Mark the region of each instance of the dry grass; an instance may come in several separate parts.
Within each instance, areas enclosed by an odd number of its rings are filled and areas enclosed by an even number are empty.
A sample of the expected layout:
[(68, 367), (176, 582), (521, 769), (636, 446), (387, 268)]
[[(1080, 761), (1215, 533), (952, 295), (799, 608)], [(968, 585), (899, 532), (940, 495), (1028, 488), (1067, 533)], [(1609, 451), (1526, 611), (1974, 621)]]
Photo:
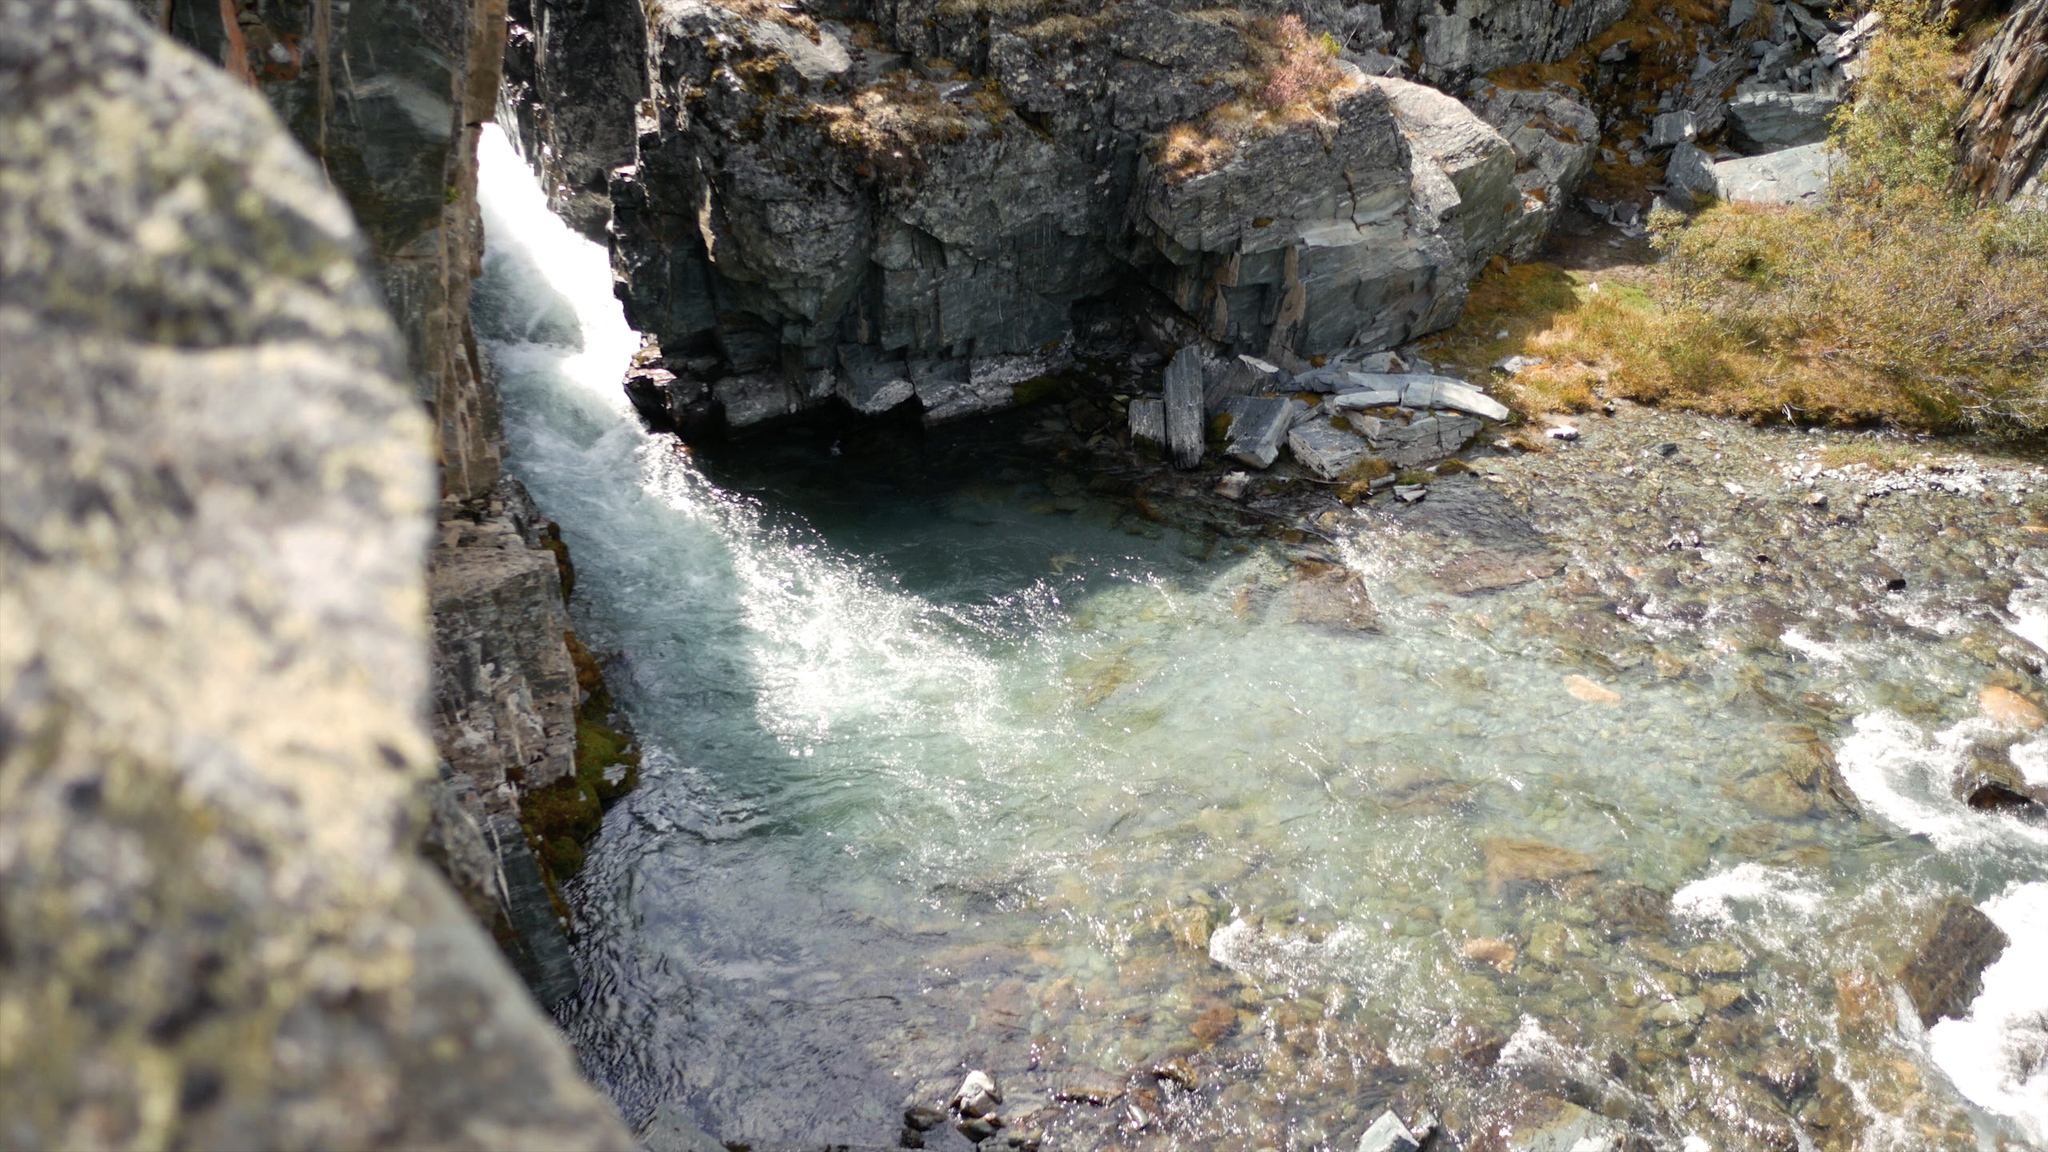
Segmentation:
[(857, 92), (847, 104), (814, 104), (813, 113), (824, 120), (826, 133), (835, 144), (856, 151), (886, 171), (914, 171), (922, 165), (926, 150), (964, 139), (971, 129), (965, 112), (942, 99), (935, 88), (898, 73)]
[(1348, 77), (1337, 61), (1340, 47), (1331, 36), (1313, 34), (1298, 16), (1288, 15), (1277, 20), (1251, 19), (1236, 10), (1210, 10), (1190, 14), (1234, 29), (1245, 39), (1248, 66), (1227, 76), (1241, 96), (1216, 108), (1199, 122), (1175, 125), (1155, 145), (1155, 162), (1170, 181), (1182, 181), (1225, 164), (1248, 140), (1300, 124), (1333, 124), (1333, 106)]

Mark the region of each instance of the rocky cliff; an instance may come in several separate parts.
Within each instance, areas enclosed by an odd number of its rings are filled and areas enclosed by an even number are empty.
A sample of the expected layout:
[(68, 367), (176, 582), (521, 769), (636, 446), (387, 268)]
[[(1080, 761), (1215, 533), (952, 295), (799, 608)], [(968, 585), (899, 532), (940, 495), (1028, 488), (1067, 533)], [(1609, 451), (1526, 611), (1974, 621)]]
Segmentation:
[[(1251, 354), (1295, 370), (1339, 353), (1373, 352), (1447, 325), (1459, 314), (1467, 280), (1493, 255), (1529, 253), (1588, 166), (1590, 114), (1561, 92), (1526, 92), (1470, 107), (1398, 72), (1457, 82), (1489, 67), (1555, 59), (1619, 16), (1619, 4), (1354, 5), (1323, 4), (1301, 14), (1147, 3), (1100, 6), (913, 2), (820, 4), (799, 15), (771, 5), (670, 0), (641, 7), (604, 0), (521, 0), (514, 13), (510, 97), (527, 153), (570, 215), (592, 231), (607, 212), (628, 319), (659, 340), (661, 362), (640, 385), (643, 408), (679, 425), (742, 428), (832, 404), (869, 416), (906, 408), (930, 423), (1003, 406), (1075, 357), (1092, 322), (1137, 323), (1168, 348), (1199, 341), (1210, 355)], [(612, 69), (593, 85), (586, 60)]]
[(1963, 191), (1981, 202), (2008, 202), (2018, 207), (2048, 211), (2048, 0), (2027, 0), (2007, 16), (1999, 32), (1978, 51), (1962, 84), (1971, 97), (1957, 128), (1963, 157), (1958, 182)]
[[(616, 754), (578, 774), (578, 731), (608, 738), (605, 715), (578, 720), (592, 696), (593, 665), (578, 677), (555, 555), (543, 539), (547, 523), (501, 467), (503, 447), (496, 387), (479, 355), (469, 313), (470, 285), (478, 273), (483, 235), (476, 200), (476, 146), (481, 124), (497, 112), (507, 22), (504, 0), (427, 0), (405, 4), (339, 4), (281, 0), (138, 0), (144, 15), (264, 95), (345, 198), (369, 241), (370, 261), (406, 345), (408, 376), (436, 423), (442, 497), (429, 586), (435, 634), (431, 699), (446, 794), (435, 809), (455, 823), (434, 825), (432, 850), (546, 1004), (575, 991), (555, 881), (596, 825), (590, 814), (616, 791), (604, 774), (631, 770)], [(560, 122), (576, 123), (578, 101), (591, 93), (574, 86), (549, 90), (561, 98)], [(574, 140), (593, 156), (603, 151), (585, 134)], [(461, 865), (464, 858), (490, 859), (490, 867)], [(578, 81), (600, 78), (579, 66)]]
[[(432, 434), (412, 382), (442, 384), (451, 334), (426, 321), (409, 350), (366, 270), (363, 237), (318, 168), (247, 85), (154, 33), (117, 0), (56, 0), (13, 7), (0, 27), (0, 375), (0, 614), (0, 1064), (0, 1141), (12, 1147), (631, 1148), (610, 1109), (576, 1074), (572, 1055), (447, 885), (414, 850), (432, 809), (435, 755), (422, 710), (430, 686), (424, 557), (435, 500)], [(386, 265), (385, 284), (428, 284), (409, 315), (453, 315), (449, 256), (430, 221), (403, 241), (416, 263)], [(439, 845), (459, 873), (490, 869), (446, 809)], [(458, 495), (483, 482), (492, 458), (483, 451), (442, 461)], [(444, 446), (482, 426), (438, 407)], [(311, 50), (282, 43), (260, 49), (285, 67)], [(402, 93), (424, 136), (431, 100)]]

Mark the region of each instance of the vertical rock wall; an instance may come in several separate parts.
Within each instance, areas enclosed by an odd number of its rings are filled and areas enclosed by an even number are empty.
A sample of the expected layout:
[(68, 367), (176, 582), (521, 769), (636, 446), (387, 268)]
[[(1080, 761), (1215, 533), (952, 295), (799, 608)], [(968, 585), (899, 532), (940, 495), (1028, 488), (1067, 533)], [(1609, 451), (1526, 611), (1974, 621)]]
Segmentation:
[(435, 757), (421, 711), (429, 680), (422, 560), (434, 503), (433, 437), (407, 378), (403, 343), (365, 270), (362, 237), (318, 169), (247, 86), (161, 37), (118, 0), (53, 0), (11, 7), (0, 27), (0, 403), (0, 775), (0, 1143), (10, 1147), (631, 1148), (608, 1105), (577, 1076), (572, 1055), (445, 883), (415, 853)]
[(1963, 157), (1958, 182), (1962, 190), (1980, 203), (2006, 202), (2022, 208), (2048, 212), (2048, 0), (2028, 0), (2014, 8), (1997, 35), (1980, 49), (1962, 83), (1971, 96), (1958, 128)]
[[(578, 712), (585, 700), (566, 640), (570, 632), (554, 558), (538, 538), (543, 522), (517, 483), (502, 475), (503, 440), (497, 391), (479, 355), (469, 313), (470, 286), (479, 272), (483, 239), (476, 197), (476, 147), (482, 124), (497, 113), (507, 24), (505, 0), (412, 0), (406, 3), (343, 3), (336, 0), (140, 0), (144, 14), (265, 96), (346, 199), (369, 242), (371, 262), (405, 343), (410, 379), (436, 423), (442, 499), (429, 588), (436, 637), (431, 685), (435, 734), (451, 799), (435, 811), (465, 818), (434, 833), (452, 846), (436, 854), (546, 1004), (557, 1002), (576, 988), (552, 877), (534, 865), (528, 843), (556, 834), (526, 817), (529, 797), (568, 782), (579, 810), (599, 804), (589, 785), (575, 784)], [(566, 105), (547, 122), (548, 131), (597, 119), (575, 103), (603, 91), (600, 62), (563, 47), (545, 71)], [(601, 133), (573, 134), (577, 156), (607, 157)], [(487, 850), (498, 866), (481, 870), (458, 864)], [(587, 0), (582, 9), (594, 16), (604, 0)]]

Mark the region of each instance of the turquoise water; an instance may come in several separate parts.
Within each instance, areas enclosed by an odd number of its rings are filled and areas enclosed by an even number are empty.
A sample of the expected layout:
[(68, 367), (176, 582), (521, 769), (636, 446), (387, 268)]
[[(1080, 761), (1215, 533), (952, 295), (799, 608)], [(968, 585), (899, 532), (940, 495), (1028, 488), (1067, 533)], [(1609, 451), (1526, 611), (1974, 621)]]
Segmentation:
[[(2040, 962), (2048, 831), (1959, 809), (1944, 776), (1982, 725), (1962, 715), (1976, 676), (1962, 656), (1884, 626), (1811, 641), (1793, 629), (1768, 660), (1721, 642), (1710, 618), (1650, 627), (1660, 645), (1592, 664), (1563, 655), (1554, 631), (1584, 622), (1545, 584), (1451, 599), (1411, 577), (1420, 539), (1393, 526), (1344, 547), (1377, 605), (1377, 631), (1317, 624), (1314, 583), (1274, 548), (1159, 525), (1106, 498), (1034, 438), (1032, 412), (929, 437), (808, 435), (694, 450), (639, 427), (616, 384), (636, 341), (616, 315), (600, 250), (567, 236), (494, 135), (484, 169), (490, 247), (477, 312), (503, 380), (512, 468), (564, 530), (579, 569), (575, 615), (646, 747), (642, 787), (613, 810), (574, 891), (585, 992), (563, 1023), (629, 1121), (676, 1102), (724, 1140), (894, 1142), (903, 1105), (942, 1098), (970, 1066), (996, 1072), (1016, 1123), (1048, 1129), (1055, 1146), (1347, 1148), (1382, 1106), (1434, 1108), (1470, 1134), (1509, 1120), (1533, 1093), (1561, 1096), (1629, 1123), (1661, 1147), (1975, 1147), (2044, 1136), (2048, 1079), (2025, 1055), (2048, 1011), (2019, 970)], [(1974, 1017), (1923, 1035), (1888, 1013), (1874, 1026), (1843, 1015), (1855, 971), (1883, 969), (1887, 927), (1947, 891), (1984, 903), (2019, 942)], [(1808, 752), (1817, 734), (1865, 805), (1864, 820), (1793, 811), (1747, 784)], [(1810, 1053), (1827, 1088), (1773, 1096), (1758, 1061), (1779, 1049)], [(1758, 701), (1803, 693), (1832, 698), (1806, 731)], [(1200, 1071), (1196, 1091), (1127, 1074), (1176, 1056)], [(1534, 882), (1515, 870), (1521, 840), (1570, 851)], [(1054, 1101), (1063, 1086), (1143, 1087), (1107, 1107)], [(2019, 634), (2048, 618), (2026, 589), (2011, 606)], [(2037, 739), (2012, 753), (2023, 767), (2043, 758)], [(1461, 476), (1433, 501), (1483, 485)]]

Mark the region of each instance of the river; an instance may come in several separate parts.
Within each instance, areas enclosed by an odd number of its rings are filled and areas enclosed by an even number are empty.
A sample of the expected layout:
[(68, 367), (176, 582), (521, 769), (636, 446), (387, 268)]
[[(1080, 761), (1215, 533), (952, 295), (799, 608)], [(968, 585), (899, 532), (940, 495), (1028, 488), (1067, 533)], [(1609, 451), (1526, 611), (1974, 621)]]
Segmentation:
[[(1371, 622), (1316, 609), (1331, 587), (1275, 547), (1137, 517), (1033, 438), (1033, 412), (922, 436), (809, 434), (695, 450), (641, 428), (618, 384), (637, 342), (612, 299), (605, 253), (562, 227), (495, 126), (481, 158), (488, 249), (476, 316), (502, 378), (511, 468), (569, 540), (579, 573), (573, 613), (644, 744), (642, 785), (611, 812), (572, 891), (585, 991), (561, 1015), (590, 1072), (632, 1122), (669, 1102), (727, 1141), (895, 1143), (905, 1104), (941, 1101), (968, 1067), (992, 1070), (1008, 1092), (1004, 1112), (1061, 1147), (1348, 1149), (1381, 1109), (1437, 1111), (1479, 1148), (1540, 1098), (1572, 1100), (1672, 1149), (2014, 1147), (2048, 1140), (2048, 828), (1962, 808), (1946, 779), (1992, 732), (1973, 705), (1989, 659), (1962, 639), (2034, 650), (2048, 640), (2039, 550), (2019, 540), (1989, 616), (1935, 597), (1829, 626), (1768, 624), (1768, 644), (1744, 646), (1712, 605), (1689, 614), (1640, 597), (1627, 643), (1557, 640), (1576, 620), (1554, 580), (1452, 598), (1412, 576), (1429, 538), (1394, 521), (1336, 546), (1373, 594)], [(2012, 939), (1967, 1016), (1924, 1030), (1874, 973), (1916, 911), (1953, 892), (1982, 907)], [(1835, 762), (1862, 815), (1834, 811), (1786, 763)], [(2048, 740), (2001, 742), (2027, 777), (2048, 781)], [(1452, 509), (1483, 478), (1457, 477), (1428, 506)], [(1997, 473), (1986, 501), (2038, 499)]]

